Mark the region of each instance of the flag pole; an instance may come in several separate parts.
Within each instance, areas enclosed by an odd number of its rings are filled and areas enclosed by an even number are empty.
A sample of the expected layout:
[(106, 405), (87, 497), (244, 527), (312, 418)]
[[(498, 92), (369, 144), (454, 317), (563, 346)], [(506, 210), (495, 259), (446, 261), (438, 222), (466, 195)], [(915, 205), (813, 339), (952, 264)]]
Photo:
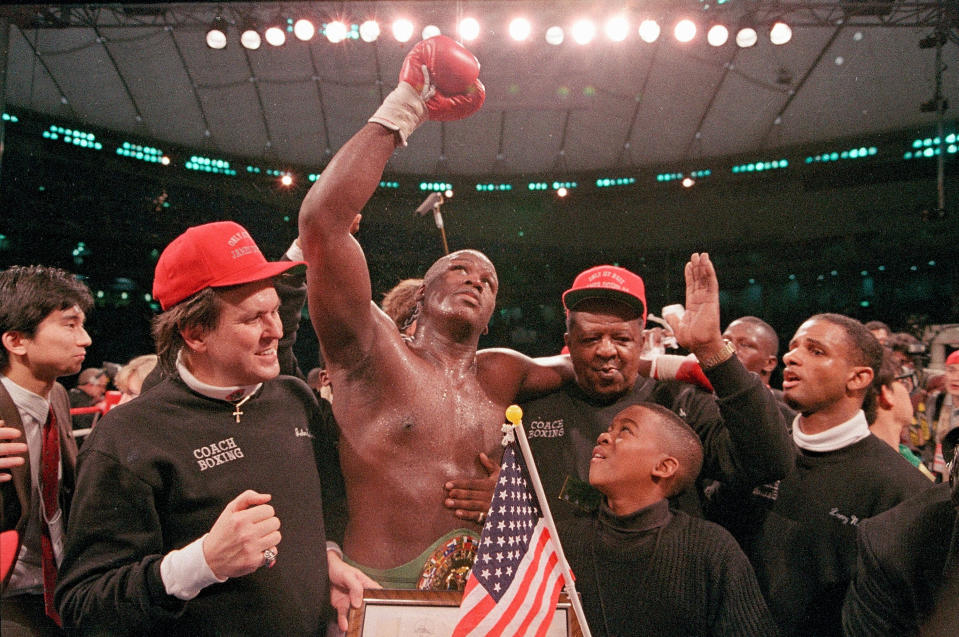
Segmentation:
[(512, 405), (506, 409), (506, 417), (519, 433), (516, 437), (523, 455), (545, 523), (550, 533), (552, 542), (559, 559), (569, 598), (581, 630), (583, 637), (592, 637), (588, 626), (580, 599), (575, 587), (575, 581), (559, 540), (559, 536), (551, 513), (522, 423), (522, 409), (517, 405)]

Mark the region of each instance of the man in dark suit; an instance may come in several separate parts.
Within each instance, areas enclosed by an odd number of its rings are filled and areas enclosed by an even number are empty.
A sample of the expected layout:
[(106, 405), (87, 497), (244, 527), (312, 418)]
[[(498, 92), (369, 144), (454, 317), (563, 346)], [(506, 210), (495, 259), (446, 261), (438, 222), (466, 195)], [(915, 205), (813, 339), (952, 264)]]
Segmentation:
[(13, 549), (12, 564), (2, 577), (2, 635), (42, 635), (61, 634), (52, 595), (57, 566), (61, 560), (67, 513), (75, 484), (76, 446), (72, 433), (68, 393), (56, 378), (80, 372), (91, 339), (84, 328), (86, 313), (94, 304), (88, 288), (65, 270), (40, 266), (12, 267), (0, 273), (0, 474), (0, 530), (6, 533), (16, 532), (16, 541), (3, 546)]

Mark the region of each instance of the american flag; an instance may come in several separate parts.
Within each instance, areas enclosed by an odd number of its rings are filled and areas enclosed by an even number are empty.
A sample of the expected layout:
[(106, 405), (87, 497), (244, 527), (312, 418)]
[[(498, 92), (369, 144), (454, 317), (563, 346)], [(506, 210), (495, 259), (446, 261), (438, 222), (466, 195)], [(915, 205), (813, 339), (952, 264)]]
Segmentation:
[(458, 622), (453, 632), (454, 637), (500, 635), (544, 635), (549, 628), (564, 581), (559, 557), (535, 496), (528, 487), (522, 456), (511, 442), (505, 450), (499, 478), (486, 523), (482, 532), (477, 557), (468, 579), (460, 607)]

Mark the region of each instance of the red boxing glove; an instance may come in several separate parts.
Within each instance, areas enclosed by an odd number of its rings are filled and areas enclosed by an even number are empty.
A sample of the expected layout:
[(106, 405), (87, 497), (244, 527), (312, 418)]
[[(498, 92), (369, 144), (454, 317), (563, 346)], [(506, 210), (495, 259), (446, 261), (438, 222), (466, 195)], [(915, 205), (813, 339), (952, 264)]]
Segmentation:
[(409, 83), (426, 101), (430, 121), (452, 121), (466, 117), (480, 108), (485, 99), (485, 88), (478, 78), (480, 63), (472, 53), (451, 38), (440, 35), (418, 42), (406, 57), (399, 75), (399, 81)]
[(369, 121), (378, 123), (398, 133), (404, 146), (409, 135), (426, 119), (438, 121), (451, 121), (464, 118), (478, 110), (485, 100), (485, 88), (478, 78), (480, 64), (467, 49), (450, 38), (442, 35), (418, 42), (405, 59), (401, 69), (397, 88), (388, 95), (384, 102)]

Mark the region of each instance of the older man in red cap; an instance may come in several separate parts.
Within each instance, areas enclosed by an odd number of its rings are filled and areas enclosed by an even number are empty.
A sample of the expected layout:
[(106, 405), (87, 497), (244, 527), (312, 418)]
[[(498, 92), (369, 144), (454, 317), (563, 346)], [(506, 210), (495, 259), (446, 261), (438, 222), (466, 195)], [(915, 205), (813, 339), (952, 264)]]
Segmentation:
[[(594, 441), (624, 408), (643, 402), (654, 402), (674, 411), (697, 432), (705, 448), (702, 477), (741, 484), (758, 484), (784, 476), (794, 457), (784, 422), (773, 397), (756, 374), (748, 372), (734, 354), (734, 348), (720, 333), (718, 284), (713, 266), (706, 253), (693, 255), (686, 267), (686, 308), (681, 317), (667, 315), (679, 344), (695, 355), (715, 391), (715, 396), (692, 384), (654, 379), (677, 377), (675, 370), (654, 370), (645, 377), (641, 355), (647, 309), (643, 279), (625, 268), (609, 265), (596, 266), (580, 273), (562, 297), (567, 313), (566, 343), (575, 372), (575, 380), (556, 392), (523, 405), (530, 442), (554, 516), (561, 521), (596, 508), (602, 498), (587, 482)], [(679, 494), (681, 508), (699, 514), (699, 502), (693, 493)], [(679, 357), (666, 357), (657, 362), (678, 361)]]
[(324, 628), (330, 585), (338, 595), (334, 604), (345, 613), (350, 587), (358, 605), (362, 587), (375, 585), (326, 549), (319, 478), (312, 443), (321, 416), (314, 397), (302, 380), (280, 376), (276, 348), (282, 332), (273, 277), (303, 262), (267, 262), (246, 229), (230, 221), (192, 227), (167, 246), (157, 263), (153, 294), (165, 311), (154, 320), (154, 337), (167, 377), (135, 401), (116, 407), (101, 420), (80, 454), (77, 492), (56, 599), (65, 625), (85, 634), (214, 634), (315, 635)]

